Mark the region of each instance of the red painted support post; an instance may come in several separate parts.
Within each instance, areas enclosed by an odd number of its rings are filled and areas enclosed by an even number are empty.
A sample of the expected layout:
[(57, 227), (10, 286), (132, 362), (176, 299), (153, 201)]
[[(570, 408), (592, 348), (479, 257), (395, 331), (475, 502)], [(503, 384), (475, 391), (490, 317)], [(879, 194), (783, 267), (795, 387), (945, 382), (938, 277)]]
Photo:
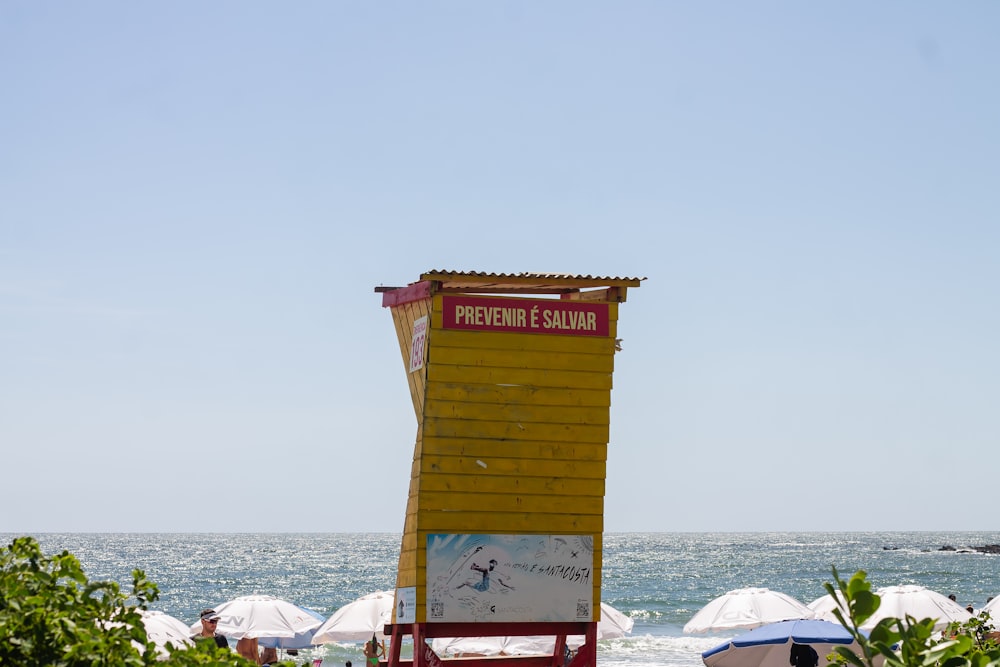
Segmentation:
[(566, 634), (561, 634), (556, 636), (552, 659), (552, 667), (562, 667), (564, 661), (566, 646)]

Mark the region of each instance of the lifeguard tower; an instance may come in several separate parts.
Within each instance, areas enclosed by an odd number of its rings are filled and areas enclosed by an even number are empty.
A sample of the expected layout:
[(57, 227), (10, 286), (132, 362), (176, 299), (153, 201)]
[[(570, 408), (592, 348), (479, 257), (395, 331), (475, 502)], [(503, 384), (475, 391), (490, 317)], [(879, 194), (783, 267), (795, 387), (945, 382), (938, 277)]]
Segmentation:
[[(417, 422), (411, 477), (398, 568), (393, 623), (385, 628), (390, 640), (387, 667), (401, 667), (400, 640), (410, 634), (415, 645), (411, 667), (437, 667), (442, 661), (425, 640), (440, 637), (555, 636), (553, 655), (491, 657), (490, 664), (559, 667), (565, 664), (566, 636), (583, 635), (586, 641), (572, 658), (571, 667), (596, 666), (596, 628), (600, 615), (603, 516), (612, 376), (618, 343), (618, 311), (629, 287), (638, 287), (642, 279), (530, 273), (504, 274), (431, 270), (406, 287), (376, 287), (393, 317)], [(471, 659), (454, 657), (446, 662), (459, 667)]]

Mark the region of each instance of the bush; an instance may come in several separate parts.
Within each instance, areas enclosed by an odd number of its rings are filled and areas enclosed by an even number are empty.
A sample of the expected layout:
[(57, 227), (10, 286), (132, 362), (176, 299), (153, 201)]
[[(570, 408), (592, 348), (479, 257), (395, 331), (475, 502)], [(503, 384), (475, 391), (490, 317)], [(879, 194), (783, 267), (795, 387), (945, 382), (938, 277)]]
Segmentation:
[[(252, 664), (229, 650), (215, 646), (214, 642), (197, 642), (193, 645), (171, 650), (167, 656), (160, 656), (155, 645), (149, 640), (139, 612), (159, 597), (158, 586), (147, 580), (141, 570), (133, 570), (132, 593), (126, 596), (115, 582), (89, 582), (77, 558), (67, 551), (51, 556), (43, 554), (37, 540), (21, 536), (0, 550), (0, 665), (72, 667), (127, 667), (153, 665), (188, 667), (203, 665), (242, 667)], [(126, 603), (132, 598), (136, 600), (135, 604)]]
[(876, 656), (882, 658), (886, 667), (1000, 667), (1000, 652), (988, 613), (983, 613), (963, 624), (953, 623), (943, 632), (934, 631), (935, 619), (918, 619), (908, 616), (904, 619), (888, 618), (880, 620), (867, 636), (858, 628), (879, 609), (881, 600), (872, 590), (865, 571), (857, 571), (848, 582), (840, 579), (837, 570), (833, 567), (832, 572), (835, 584), (825, 583), (825, 590), (837, 600), (836, 591), (842, 596), (834, 613), (843, 626), (852, 634), (863, 652), (860, 656), (845, 647), (838, 647), (836, 651), (837, 663), (860, 667), (875, 667)]

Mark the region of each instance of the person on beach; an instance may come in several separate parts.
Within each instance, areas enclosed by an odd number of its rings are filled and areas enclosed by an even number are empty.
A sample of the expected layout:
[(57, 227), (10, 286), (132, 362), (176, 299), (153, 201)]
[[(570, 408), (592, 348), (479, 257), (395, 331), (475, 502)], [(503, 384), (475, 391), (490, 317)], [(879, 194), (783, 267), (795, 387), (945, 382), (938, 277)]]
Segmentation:
[(244, 637), (237, 641), (236, 650), (238, 654), (257, 665), (261, 665), (261, 657), (259, 651), (259, 643), (257, 638)]
[(372, 640), (365, 642), (363, 651), (366, 658), (366, 667), (378, 667), (379, 663), (379, 658), (380, 654), (379, 647), (374, 634)]
[(260, 663), (263, 665), (270, 665), (279, 661), (276, 648), (270, 647), (261, 648)]
[(224, 635), (217, 633), (217, 626), (220, 616), (216, 613), (214, 609), (206, 609), (201, 612), (200, 617), (202, 628), (201, 633), (192, 638), (196, 640), (213, 639), (218, 647), (225, 648), (229, 647), (228, 641)]
[(789, 662), (792, 667), (817, 667), (819, 660), (818, 652), (809, 645), (793, 643), (791, 647)]

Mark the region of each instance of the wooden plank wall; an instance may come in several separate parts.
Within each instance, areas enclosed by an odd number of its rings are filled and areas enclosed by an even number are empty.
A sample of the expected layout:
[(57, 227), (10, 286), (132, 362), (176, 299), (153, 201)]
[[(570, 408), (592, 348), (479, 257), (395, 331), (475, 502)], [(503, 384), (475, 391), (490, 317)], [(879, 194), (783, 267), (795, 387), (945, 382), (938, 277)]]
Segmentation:
[(413, 476), (404, 535), (414, 535), (413, 552), (401, 557), (399, 565), (414, 569), (418, 595), (418, 622), (425, 622), (422, 601), (426, 575), (423, 549), (428, 533), (579, 534), (595, 536), (594, 608), (599, 613), (604, 498), (612, 380), (618, 304), (609, 304), (610, 332), (608, 338), (537, 334), (442, 330), (442, 296), (433, 297), (426, 382), (419, 442), (415, 450)]
[[(427, 299), (406, 303), (391, 309), (409, 388), (418, 426), (413, 455), (413, 463), (401, 544), (396, 587), (411, 587), (417, 585), (417, 552), (418, 544), (416, 531), (408, 528), (415, 520), (418, 509), (420, 480), (418, 463), (421, 458), (422, 426), (426, 385), (427, 364), (426, 360), (423, 368), (409, 373), (409, 361), (413, 331), (413, 323), (421, 317), (430, 315), (431, 299)], [(430, 347), (431, 332), (428, 330), (428, 341), (425, 350)], [(395, 622), (395, 608), (392, 618)]]
[[(426, 361), (424, 368), (411, 373), (409, 371), (409, 363), (413, 332), (413, 324), (419, 318), (430, 314), (431, 299), (422, 299), (391, 308), (393, 320), (400, 348), (405, 373), (406, 373), (418, 425), (422, 420), (423, 404), (426, 381)], [(424, 350), (429, 347), (429, 341)]]

